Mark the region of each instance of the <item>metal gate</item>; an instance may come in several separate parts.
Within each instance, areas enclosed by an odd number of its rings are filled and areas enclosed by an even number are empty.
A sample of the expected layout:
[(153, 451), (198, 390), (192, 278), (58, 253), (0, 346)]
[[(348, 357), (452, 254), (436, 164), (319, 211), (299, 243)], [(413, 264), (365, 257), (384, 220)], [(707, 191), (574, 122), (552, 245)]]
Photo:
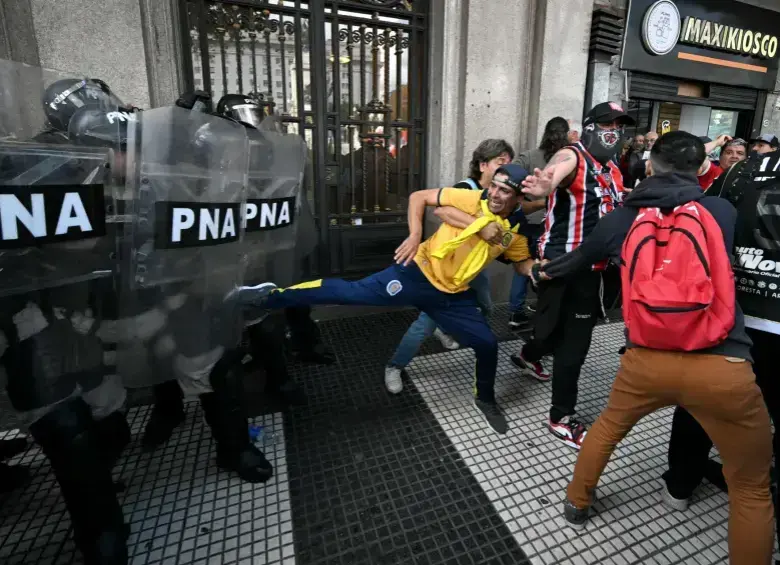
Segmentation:
[(407, 234), (406, 213), (409, 192), (424, 186), (428, 62), (427, 33), (429, 0), (180, 0), (184, 51), (188, 88), (209, 91), (215, 104), (226, 93), (252, 94), (268, 112), (279, 116), (289, 131), (303, 136), (310, 151), (310, 167), (307, 176), (307, 196), (317, 219), (319, 248), (308, 264), (310, 274), (360, 275), (389, 265), (397, 246)]

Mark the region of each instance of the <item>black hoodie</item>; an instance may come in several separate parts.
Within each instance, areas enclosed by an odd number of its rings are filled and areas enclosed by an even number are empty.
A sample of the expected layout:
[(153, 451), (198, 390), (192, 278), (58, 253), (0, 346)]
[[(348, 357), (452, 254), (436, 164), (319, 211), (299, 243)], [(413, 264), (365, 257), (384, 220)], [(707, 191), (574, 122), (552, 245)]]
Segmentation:
[[(736, 211), (728, 201), (715, 197), (705, 196), (701, 190), (696, 177), (692, 175), (662, 174), (647, 178), (626, 196), (622, 206), (600, 220), (594, 229), (577, 249), (546, 264), (541, 271), (554, 278), (571, 275), (603, 259), (619, 260), (624, 240), (641, 207), (672, 208), (691, 201), (697, 201), (712, 214), (722, 231), (727, 252), (730, 258), (733, 246)], [(715, 347), (700, 352), (736, 357), (752, 361), (749, 350), (752, 344), (745, 331), (743, 313), (736, 303), (735, 324), (725, 342)]]

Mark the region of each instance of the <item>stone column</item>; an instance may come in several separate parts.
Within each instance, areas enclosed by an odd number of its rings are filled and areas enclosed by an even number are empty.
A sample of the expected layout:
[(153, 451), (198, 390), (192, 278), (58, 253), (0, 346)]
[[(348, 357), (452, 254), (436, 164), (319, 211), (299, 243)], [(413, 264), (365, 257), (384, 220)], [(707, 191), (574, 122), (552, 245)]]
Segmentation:
[(611, 62), (594, 59), (588, 63), (588, 75), (583, 109), (586, 111), (597, 104), (610, 101)]
[(182, 19), (187, 15), (180, 13), (179, 4), (176, 0), (139, 0), (142, 31), (149, 88), (150, 103), (152, 107), (172, 105), (185, 88), (183, 72), (182, 47), (180, 32)]
[[(557, 115), (578, 119), (582, 116), (587, 60), (587, 45), (593, 0), (432, 0), (431, 43), (427, 186), (447, 186), (465, 177), (473, 150), (484, 138), (504, 138), (518, 151), (537, 145), (546, 121)], [(495, 262), (489, 267), (494, 301), (507, 302), (512, 278), (512, 268)], [(436, 227), (435, 218), (426, 221), (426, 234)]]
[(31, 8), (29, 0), (0, 0), (0, 58), (24, 63), (35, 66), (40, 66), (40, 61)]
[[(4, 76), (0, 76), (0, 94), (4, 106), (0, 110), (0, 129), (7, 134), (13, 133), (21, 139), (35, 135), (43, 125), (44, 118), (41, 110), (40, 99), (42, 84), (44, 79), (43, 73), (29, 68), (27, 72), (16, 74), (7, 66), (3, 71)], [(37, 67), (40, 66), (38, 48), (29, 0), (0, 0), (0, 58)]]
[(526, 139), (528, 145), (536, 145), (539, 141), (547, 121), (557, 115), (569, 119), (580, 119), (584, 112), (584, 97), (588, 64), (588, 46), (593, 5), (593, 0), (539, 0), (540, 9), (537, 15), (537, 26), (541, 28), (542, 37), (536, 39), (537, 48), (535, 54), (538, 66), (534, 80), (538, 85), (538, 97), (532, 97), (531, 104), (537, 103), (531, 113)]

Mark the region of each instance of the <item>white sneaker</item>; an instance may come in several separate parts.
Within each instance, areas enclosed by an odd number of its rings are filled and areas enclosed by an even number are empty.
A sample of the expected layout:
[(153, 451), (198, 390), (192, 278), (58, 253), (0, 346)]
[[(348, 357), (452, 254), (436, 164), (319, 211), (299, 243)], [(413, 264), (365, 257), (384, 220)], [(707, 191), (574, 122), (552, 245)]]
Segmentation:
[(439, 340), (444, 348), (450, 350), (454, 350), (459, 348), (461, 346), (453, 338), (443, 332), (438, 328), (436, 328), (433, 335)]
[(689, 499), (678, 499), (672, 496), (667, 487), (666, 481), (662, 479), (662, 483), (661, 500), (664, 506), (672, 510), (679, 511), (686, 511), (689, 504)]
[(403, 384), (402, 380), (401, 369), (394, 367), (388, 367), (385, 368), (385, 385), (388, 391), (393, 394), (399, 394), (403, 389)]
[(278, 288), (273, 282), (265, 282), (252, 286), (239, 286), (232, 289), (225, 295), (224, 300), (228, 301), (236, 299), (243, 305), (250, 306), (261, 306), (264, 298), (268, 296), (273, 290)]

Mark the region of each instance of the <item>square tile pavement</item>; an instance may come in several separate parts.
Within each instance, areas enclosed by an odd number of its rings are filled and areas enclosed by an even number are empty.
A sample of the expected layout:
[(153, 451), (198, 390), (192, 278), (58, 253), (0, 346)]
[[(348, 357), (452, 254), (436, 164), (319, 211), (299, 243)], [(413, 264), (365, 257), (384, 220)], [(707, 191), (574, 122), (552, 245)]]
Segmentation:
[[(187, 402), (187, 420), (174, 433), (167, 445), (151, 454), (141, 453), (139, 442), (150, 407), (133, 408), (128, 417), (134, 439), (115, 468), (115, 477), (125, 482), (126, 488), (119, 496), (131, 533), (128, 543), (131, 565), (295, 565), (291, 513), (282, 414), (276, 413), (254, 418), (253, 423), (264, 426), (264, 436), (259, 445), (275, 468), (275, 476), (265, 485), (245, 484), (235, 476), (216, 470), (214, 445), (197, 402)], [(0, 562), (4, 565), (62, 565), (82, 562), (73, 544), (69, 518), (49, 464), (37, 447), (32, 447), (10, 462), (31, 466), (33, 477), (27, 488), (0, 497)]]
[[(565, 564), (627, 563), (728, 563), (727, 534), (728, 497), (706, 482), (698, 489), (687, 512), (673, 512), (660, 505), (660, 476), (666, 468), (666, 455), (673, 408), (663, 409), (641, 420), (617, 448), (601, 479), (593, 516), (583, 533), (577, 533), (562, 524), (561, 505), (576, 458), (576, 451), (554, 440), (545, 427), (551, 392), (550, 385), (520, 376), (508, 357), (519, 350), (521, 340), (500, 343), (496, 396), (509, 421), (510, 429), (506, 437), (492, 433), (471, 404), (469, 376), (473, 370), (473, 352), (462, 350), (416, 358), (407, 370), (413, 382), (505, 522), (535, 565)], [(619, 362), (618, 350), (623, 344), (623, 323), (598, 326), (579, 383), (578, 413), (585, 422), (593, 422), (605, 405)]]

